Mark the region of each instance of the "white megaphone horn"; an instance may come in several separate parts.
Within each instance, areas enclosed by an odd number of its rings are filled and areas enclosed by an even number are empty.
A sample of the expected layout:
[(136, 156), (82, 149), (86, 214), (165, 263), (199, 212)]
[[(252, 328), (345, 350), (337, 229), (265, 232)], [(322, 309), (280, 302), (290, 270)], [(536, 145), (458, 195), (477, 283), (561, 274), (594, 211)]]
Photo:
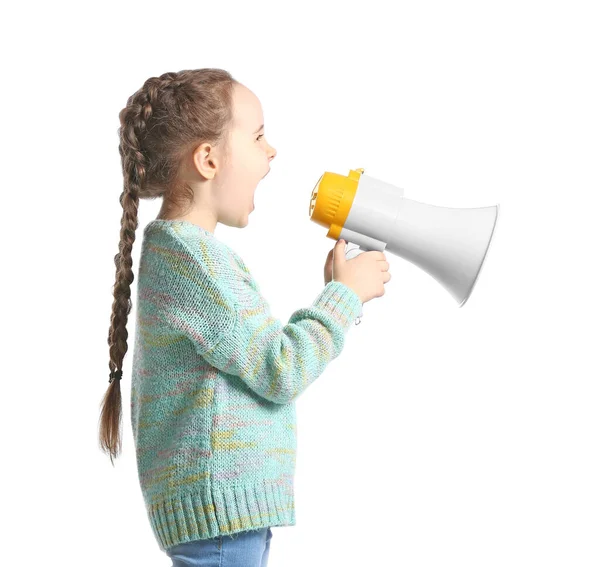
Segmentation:
[(350, 259), (365, 251), (386, 250), (409, 261), (426, 272), (442, 285), (462, 307), (470, 296), (482, 267), (493, 236), (499, 212), (499, 205), (477, 208), (451, 208), (435, 206), (404, 198), (402, 189), (364, 174), (364, 169), (350, 170), (348, 177), (327, 171), (321, 176), (312, 192), (309, 209), (309, 219), (329, 229), (327, 236), (335, 240), (342, 238), (349, 244), (346, 250), (346, 258)]

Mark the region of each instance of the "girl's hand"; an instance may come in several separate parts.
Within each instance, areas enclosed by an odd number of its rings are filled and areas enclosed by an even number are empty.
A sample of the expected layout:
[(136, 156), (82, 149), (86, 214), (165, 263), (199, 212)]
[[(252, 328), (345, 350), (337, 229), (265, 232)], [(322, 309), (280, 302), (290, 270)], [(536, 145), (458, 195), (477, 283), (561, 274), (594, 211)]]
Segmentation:
[(329, 251), (324, 268), (324, 281), (325, 285), (332, 281), (333, 267), (333, 254), (335, 247)]
[(338, 241), (328, 254), (324, 269), (325, 286), (332, 280), (333, 271), (335, 271), (335, 280), (343, 283), (355, 291), (363, 303), (385, 294), (384, 284), (390, 281), (389, 264), (384, 253), (379, 251), (370, 251), (364, 252), (349, 260), (345, 259), (345, 243)]

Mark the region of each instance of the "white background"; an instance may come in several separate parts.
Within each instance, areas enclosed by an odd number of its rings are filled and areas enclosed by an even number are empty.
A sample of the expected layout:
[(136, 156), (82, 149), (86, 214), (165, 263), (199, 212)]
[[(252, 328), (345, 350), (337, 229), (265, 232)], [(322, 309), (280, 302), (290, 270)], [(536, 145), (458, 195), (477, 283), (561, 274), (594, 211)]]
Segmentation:
[[(243, 230), (218, 225), (215, 234), (242, 255), (276, 315), (284, 324), (295, 309), (309, 305), (322, 289), (324, 259), (334, 243), (307, 215), (311, 191), (324, 170), (344, 174), (354, 168), (404, 189), (406, 198), (445, 207), (501, 206), (498, 224), (484, 268), (469, 301), (461, 308), (436, 280), (403, 259), (387, 253), (392, 277), (384, 296), (365, 304), (362, 323), (349, 329), (343, 353), (298, 400), (297, 526), (273, 528), (269, 567), (340, 566), (596, 566), (600, 564), (599, 345), (600, 35), (597, 2), (504, 1), (500, 2), (219, 2), (32, 3), (6, 10), (2, 46), (4, 299), (3, 438), (3, 564), (170, 566), (153, 537), (138, 483), (129, 409), (135, 304), (128, 323), (130, 342), (123, 375), (123, 451), (113, 467), (98, 446), (99, 403), (108, 385), (108, 337), (121, 215), (122, 174), (118, 147), (118, 112), (147, 78), (169, 71), (205, 67), (224, 67), (258, 96), (263, 107), (268, 141), (279, 150), (270, 174), (259, 185), (249, 225)], [(160, 201), (141, 202), (133, 270), (137, 270), (143, 227), (159, 213)]]

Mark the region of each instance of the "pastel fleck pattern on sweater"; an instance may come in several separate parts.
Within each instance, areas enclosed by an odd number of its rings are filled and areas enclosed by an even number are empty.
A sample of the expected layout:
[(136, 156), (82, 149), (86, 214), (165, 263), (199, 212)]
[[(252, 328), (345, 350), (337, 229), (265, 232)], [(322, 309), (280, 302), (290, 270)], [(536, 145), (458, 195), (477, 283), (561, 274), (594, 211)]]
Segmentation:
[(295, 525), (294, 478), (296, 451), (296, 421), (295, 400), (322, 374), (328, 364), (342, 352), (346, 333), (360, 313), (362, 304), (356, 292), (336, 280), (326, 284), (310, 306), (296, 310), (285, 325), (275, 318), (242, 258), (209, 231), (189, 222), (155, 219), (145, 227), (137, 277), (137, 302), (131, 395), (131, 422), (135, 445), (138, 476), (151, 527), (161, 550), (185, 542), (266, 527)]

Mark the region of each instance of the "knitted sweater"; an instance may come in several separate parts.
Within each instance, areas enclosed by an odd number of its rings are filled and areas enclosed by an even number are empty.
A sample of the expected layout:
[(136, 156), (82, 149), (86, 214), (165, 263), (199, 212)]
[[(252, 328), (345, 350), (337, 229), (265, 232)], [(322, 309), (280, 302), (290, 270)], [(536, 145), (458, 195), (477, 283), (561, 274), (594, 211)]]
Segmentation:
[(184, 542), (265, 527), (295, 525), (294, 478), (296, 452), (296, 424), (295, 401), (324, 371), (327, 365), (342, 352), (345, 334), (362, 310), (359, 296), (342, 282), (329, 281), (310, 306), (296, 310), (285, 325), (271, 315), (270, 308), (242, 259), (209, 231), (189, 222), (155, 219), (145, 226), (138, 272), (136, 325), (131, 393), (131, 423), (134, 437), (138, 475), (150, 524), (161, 551)]

